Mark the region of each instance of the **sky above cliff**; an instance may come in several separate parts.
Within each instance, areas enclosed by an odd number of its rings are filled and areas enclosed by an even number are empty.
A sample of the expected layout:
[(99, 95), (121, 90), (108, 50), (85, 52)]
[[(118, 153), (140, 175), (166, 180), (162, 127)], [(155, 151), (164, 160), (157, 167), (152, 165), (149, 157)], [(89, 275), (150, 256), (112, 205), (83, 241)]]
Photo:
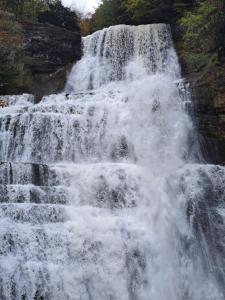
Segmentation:
[(62, 3), (66, 6), (74, 8), (81, 12), (81, 13), (86, 14), (94, 11), (98, 5), (98, 2), (99, 4), (100, 0), (62, 0)]

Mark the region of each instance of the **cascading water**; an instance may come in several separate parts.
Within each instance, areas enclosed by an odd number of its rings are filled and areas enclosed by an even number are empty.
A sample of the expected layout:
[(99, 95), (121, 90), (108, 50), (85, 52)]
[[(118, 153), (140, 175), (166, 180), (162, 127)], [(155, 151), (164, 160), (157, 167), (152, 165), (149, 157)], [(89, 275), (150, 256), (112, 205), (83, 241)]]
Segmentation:
[(29, 95), (5, 97), (10, 105), (0, 110), (0, 146), (1, 150), (0, 181), (0, 300), (191, 300), (223, 300), (225, 293), (225, 225), (225, 193), (223, 188), (225, 183), (225, 169), (217, 166), (196, 164), (189, 146), (193, 128), (192, 123), (184, 109), (188, 98), (183, 88), (177, 58), (173, 46), (168, 26), (161, 24), (141, 26), (117, 26), (102, 30), (84, 39), (84, 56), (74, 67), (69, 77), (65, 93), (44, 97), (39, 104), (33, 104), (33, 98)]

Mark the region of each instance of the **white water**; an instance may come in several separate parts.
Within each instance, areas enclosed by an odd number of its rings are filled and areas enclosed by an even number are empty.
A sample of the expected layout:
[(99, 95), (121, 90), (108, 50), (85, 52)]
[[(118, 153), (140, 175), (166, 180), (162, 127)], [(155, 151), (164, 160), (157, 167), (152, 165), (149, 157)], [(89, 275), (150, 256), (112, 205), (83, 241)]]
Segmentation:
[(103, 30), (84, 39), (84, 57), (74, 67), (68, 79), (66, 93), (46, 97), (36, 106), (29, 96), (8, 97), (9, 106), (0, 111), (0, 155), (3, 162), (0, 167), (0, 300), (6, 300), (210, 300), (224, 300), (224, 196), (225, 172), (223, 167), (195, 164), (192, 154), (196, 148), (190, 149), (190, 140), (193, 130), (193, 125), (184, 108), (190, 100), (182, 84), (178, 61), (174, 50), (169, 28), (164, 24), (133, 27), (129, 26), (118, 26)]

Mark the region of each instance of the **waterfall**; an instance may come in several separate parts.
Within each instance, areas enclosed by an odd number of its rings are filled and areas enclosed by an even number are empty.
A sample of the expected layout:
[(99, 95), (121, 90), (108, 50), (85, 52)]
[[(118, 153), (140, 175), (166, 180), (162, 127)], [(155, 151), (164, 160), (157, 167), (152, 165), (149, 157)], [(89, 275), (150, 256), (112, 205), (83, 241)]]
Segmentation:
[(0, 110), (0, 288), (0, 300), (169, 300), (223, 300), (225, 296), (225, 168), (197, 162), (197, 142), (193, 141), (194, 126), (185, 108), (191, 102), (181, 77), (179, 63), (174, 49), (169, 26), (161, 24), (138, 26), (115, 26), (97, 32), (83, 39), (83, 58), (73, 67), (63, 93), (44, 97), (37, 105), (31, 95), (3, 96), (8, 105)]

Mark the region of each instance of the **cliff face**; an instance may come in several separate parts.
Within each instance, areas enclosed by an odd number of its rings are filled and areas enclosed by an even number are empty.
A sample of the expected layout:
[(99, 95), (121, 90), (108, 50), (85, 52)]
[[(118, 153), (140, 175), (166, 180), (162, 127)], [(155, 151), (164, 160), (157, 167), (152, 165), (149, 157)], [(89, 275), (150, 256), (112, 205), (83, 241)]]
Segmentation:
[(221, 63), (208, 73), (189, 74), (187, 79), (191, 84), (193, 95), (194, 110), (196, 125), (199, 131), (201, 146), (205, 159), (210, 162), (218, 164), (225, 164), (225, 64)]
[(35, 95), (36, 99), (40, 99), (43, 95), (60, 92), (63, 88), (66, 80), (67, 73), (75, 62), (81, 58), (81, 35), (78, 28), (76, 31), (71, 31), (55, 26), (49, 24), (25, 22), (18, 22), (13, 14), (10, 14), (4, 11), (0, 11), (0, 95), (11, 94), (31, 93)]
[(25, 60), (25, 69), (29, 71), (30, 75), (30, 81), (25, 91), (34, 94), (39, 98), (44, 95), (59, 92), (63, 87), (65, 83), (67, 73), (70, 69), (74, 62), (80, 59), (81, 55), (81, 36), (79, 32), (73, 32), (49, 24), (35, 23), (26, 23), (28, 22), (22, 24), (22, 47), (24, 51), (26, 59)]
[[(187, 66), (183, 65), (183, 74), (191, 84), (192, 93), (193, 97), (195, 120), (200, 137), (201, 147), (205, 160), (211, 163), (225, 165), (225, 42), (224, 38), (225, 30), (225, 25), (222, 17), (216, 31), (208, 32), (212, 35), (208, 38), (205, 34), (202, 40), (206, 45), (206, 41), (212, 42), (214, 39), (214, 48), (205, 49), (204, 57), (214, 57), (214, 61), (206, 60), (203, 65), (198, 64), (198, 67), (193, 68), (190, 64), (187, 69)], [(178, 53), (185, 50), (178, 47)], [(179, 46), (179, 42), (182, 41), (181, 36), (177, 44)], [(182, 43), (180, 45), (184, 47)], [(182, 59), (181, 62), (183, 64)]]

